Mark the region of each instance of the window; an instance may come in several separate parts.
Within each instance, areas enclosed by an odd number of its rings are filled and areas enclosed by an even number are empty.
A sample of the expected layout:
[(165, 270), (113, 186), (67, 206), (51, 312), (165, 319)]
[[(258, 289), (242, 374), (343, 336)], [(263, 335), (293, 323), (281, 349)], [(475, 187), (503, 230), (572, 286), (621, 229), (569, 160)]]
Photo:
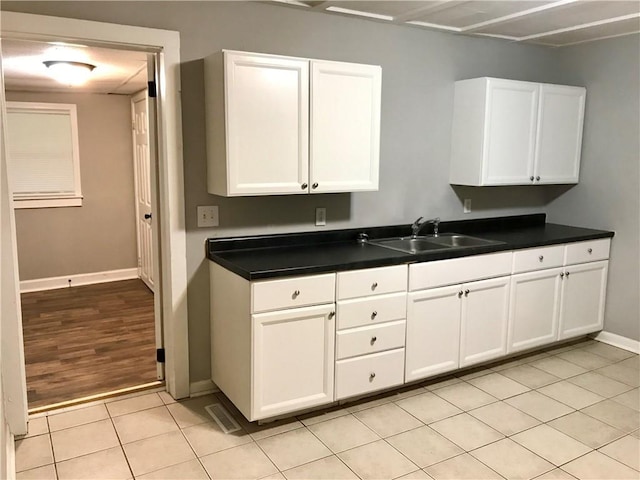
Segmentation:
[(40, 208), (78, 206), (82, 206), (76, 105), (70, 104), (16, 102), (7, 102), (7, 144), (11, 186), (13, 190), (15, 208)]

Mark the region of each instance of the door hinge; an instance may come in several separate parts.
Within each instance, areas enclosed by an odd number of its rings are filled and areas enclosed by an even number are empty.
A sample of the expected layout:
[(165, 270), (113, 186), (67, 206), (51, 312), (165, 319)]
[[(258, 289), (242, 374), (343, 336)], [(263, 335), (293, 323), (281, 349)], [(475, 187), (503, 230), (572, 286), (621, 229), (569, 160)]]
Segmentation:
[(165, 363), (165, 349), (163, 348), (161, 348), (156, 350), (156, 361), (160, 363)]
[(156, 82), (154, 81), (149, 81), (148, 84), (148, 96), (152, 98), (156, 98), (157, 96)]

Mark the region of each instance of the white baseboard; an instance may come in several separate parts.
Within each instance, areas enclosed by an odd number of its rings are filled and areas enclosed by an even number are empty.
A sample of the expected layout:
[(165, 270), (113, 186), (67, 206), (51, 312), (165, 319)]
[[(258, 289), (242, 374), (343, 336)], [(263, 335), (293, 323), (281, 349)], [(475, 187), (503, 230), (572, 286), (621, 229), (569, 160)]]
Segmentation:
[(640, 341), (635, 340), (605, 331), (601, 331), (593, 337), (594, 339), (613, 346), (638, 354), (640, 353)]
[(199, 381), (190, 383), (190, 396), (193, 397), (201, 396), (212, 393), (219, 392), (219, 388), (210, 380)]
[(64, 288), (75, 286), (95, 284), (116, 281), (126, 280), (138, 278), (138, 268), (129, 268), (125, 269), (63, 276), (20, 281), (20, 289), (21, 293), (31, 292)]

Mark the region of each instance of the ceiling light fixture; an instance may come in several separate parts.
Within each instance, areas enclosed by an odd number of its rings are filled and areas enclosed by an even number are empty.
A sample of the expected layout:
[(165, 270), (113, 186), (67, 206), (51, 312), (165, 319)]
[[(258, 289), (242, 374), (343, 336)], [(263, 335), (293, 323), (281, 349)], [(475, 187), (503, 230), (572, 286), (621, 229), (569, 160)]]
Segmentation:
[(53, 78), (63, 84), (70, 86), (78, 86), (84, 84), (88, 79), (91, 73), (97, 66), (82, 62), (59, 60), (53, 60), (51, 61), (44, 61), (43, 63), (49, 70)]

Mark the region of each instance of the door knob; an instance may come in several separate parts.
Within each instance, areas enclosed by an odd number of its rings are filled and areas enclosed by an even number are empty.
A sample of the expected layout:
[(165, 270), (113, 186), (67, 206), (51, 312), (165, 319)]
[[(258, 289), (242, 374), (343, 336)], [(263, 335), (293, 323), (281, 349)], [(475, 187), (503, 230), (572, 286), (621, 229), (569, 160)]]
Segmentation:
[(151, 213), (147, 213), (145, 214), (144, 215), (144, 219), (150, 219), (152, 218), (152, 214)]

